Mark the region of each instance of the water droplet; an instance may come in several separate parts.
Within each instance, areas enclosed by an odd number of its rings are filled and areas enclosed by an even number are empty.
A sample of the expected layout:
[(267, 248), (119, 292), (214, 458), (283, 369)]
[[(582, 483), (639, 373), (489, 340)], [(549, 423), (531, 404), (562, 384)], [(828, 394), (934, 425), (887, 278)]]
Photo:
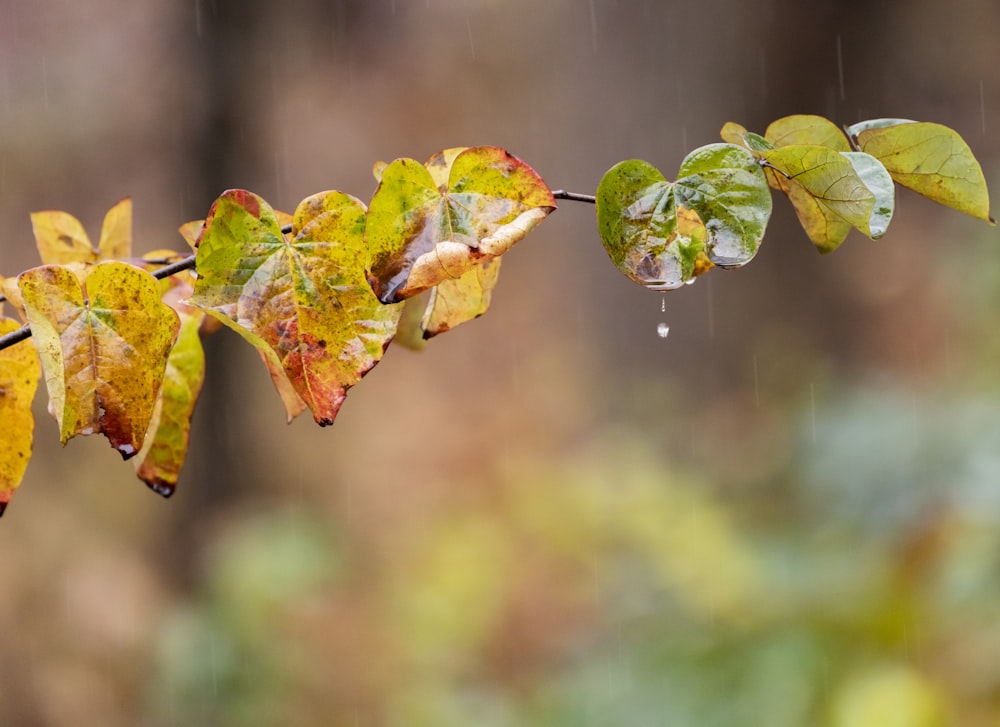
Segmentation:
[(666, 338), (669, 333), (669, 326), (664, 322), (660, 322), (657, 326), (657, 333), (660, 338)]
[(661, 300), (661, 309), (660, 307), (661, 312), (665, 312), (666, 310), (666, 300), (665, 295)]

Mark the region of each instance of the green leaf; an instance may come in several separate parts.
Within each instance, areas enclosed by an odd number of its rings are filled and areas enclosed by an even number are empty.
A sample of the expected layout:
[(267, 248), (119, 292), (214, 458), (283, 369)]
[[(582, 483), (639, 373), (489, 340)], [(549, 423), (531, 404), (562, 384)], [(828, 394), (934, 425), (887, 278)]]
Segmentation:
[[(365, 207), (357, 198), (332, 190), (305, 199), (296, 209), (289, 238), (282, 235), (278, 218), (265, 201), (251, 193), (238, 190), (225, 193), (212, 207), (200, 240), (196, 263), (198, 278), (191, 301), (242, 335), (269, 359), (272, 378), (280, 371), (320, 425), (332, 424), (349, 388), (379, 361), (394, 333), (401, 308), (383, 305), (374, 297), (365, 276)], [(280, 379), (274, 379), (291, 418), (295, 413), (292, 398)]]
[(855, 153), (844, 153), (825, 146), (811, 145), (791, 145), (762, 153), (761, 157), (776, 172), (770, 179), (788, 195), (807, 234), (821, 252), (831, 252), (844, 240), (852, 226), (874, 239), (884, 234), (892, 214), (894, 193), (891, 179), (875, 158)]
[(841, 129), (831, 121), (823, 117), (812, 115), (790, 115), (772, 122), (763, 135), (775, 148), (794, 145), (812, 145), (823, 146), (838, 151), (846, 152), (851, 151), (850, 143)]
[[(370, 203), (367, 228), (369, 282), (382, 303), (398, 302), (450, 278), (459, 278), (479, 263), (500, 256), (521, 239), (555, 208), (555, 202), (549, 189), (531, 167), (498, 147), (475, 147), (462, 150), (451, 159), (443, 156), (440, 164), (431, 163), (429, 168), (412, 159), (399, 159), (382, 168), (380, 184)], [(448, 169), (446, 185), (441, 182), (443, 169)]]
[(957, 132), (940, 124), (893, 119), (881, 119), (852, 125), (848, 130), (860, 150), (877, 158), (886, 168), (895, 181), (934, 201), (990, 223), (995, 223), (990, 215), (988, 190), (981, 166), (966, 143)]
[(739, 267), (750, 261), (757, 251), (770, 215), (772, 203), (770, 193), (763, 172), (754, 157), (747, 151), (735, 145), (719, 143), (705, 146), (693, 151), (682, 161), (675, 190), (678, 205), (694, 210), (703, 221), (708, 231), (707, 254), (712, 263), (724, 268)]
[(83, 281), (69, 267), (46, 265), (26, 271), (17, 278), (49, 392), (50, 408), (59, 425), (63, 444), (77, 434), (104, 433), (126, 460), (140, 451), (162, 381), (168, 353), (178, 332), (178, 315), (160, 299), (160, 283), (147, 272), (123, 262), (102, 262), (93, 266)]
[(653, 290), (675, 289), (712, 266), (704, 252), (708, 233), (697, 214), (679, 216), (674, 185), (667, 181), (657, 169), (645, 161), (631, 160), (614, 165), (603, 177), (597, 192), (597, 215), (599, 231), (606, 250), (614, 263), (628, 278)]
[[(23, 342), (0, 350), (0, 516), (2, 514), (22, 479), (31, 456), (33, 437), (34, 420), (31, 407), (40, 375), (39, 361), (33, 346)], [(16, 331), (21, 327), (16, 320), (0, 317), (0, 336)]]

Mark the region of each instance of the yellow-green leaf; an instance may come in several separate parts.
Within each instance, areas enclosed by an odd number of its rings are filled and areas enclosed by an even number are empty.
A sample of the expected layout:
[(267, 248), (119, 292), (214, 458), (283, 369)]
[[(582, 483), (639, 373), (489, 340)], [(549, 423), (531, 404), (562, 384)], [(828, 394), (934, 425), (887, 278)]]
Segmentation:
[(830, 252), (842, 242), (852, 226), (874, 239), (883, 236), (893, 213), (894, 191), (891, 178), (874, 157), (854, 152), (840, 152), (826, 146), (812, 145), (790, 145), (763, 152), (760, 157), (773, 169), (769, 180), (787, 194), (807, 234), (821, 252)]
[(850, 143), (841, 129), (829, 119), (815, 115), (790, 115), (772, 122), (765, 131), (764, 138), (776, 147), (799, 145), (816, 145), (843, 152), (851, 151)]
[(982, 169), (968, 145), (957, 132), (941, 124), (893, 119), (885, 119), (858, 123), (847, 130), (856, 141), (859, 149), (881, 161), (895, 181), (934, 201), (990, 223), (995, 223), (990, 215), (988, 190)]
[(22, 320), (26, 320), (22, 301), (16, 278), (2, 278), (0, 281), (0, 292), (11, 306), (15, 309)]
[(50, 399), (51, 410), (59, 424), (62, 443), (77, 434), (104, 433), (125, 459), (133, 456), (141, 449), (164, 373), (167, 357), (180, 325), (176, 313), (160, 299), (160, 282), (143, 270), (122, 262), (101, 262), (91, 268), (84, 282), (68, 267), (48, 265), (25, 271), (18, 279), (34, 341), (40, 358)]
[[(317, 424), (332, 424), (349, 388), (379, 361), (395, 330), (401, 307), (381, 305), (375, 297), (365, 277), (365, 207), (358, 199), (337, 191), (324, 192), (303, 200), (294, 214), (291, 233), (287, 239), (281, 233), (279, 220), (266, 202), (251, 193), (236, 189), (221, 196), (212, 207), (199, 242), (197, 257), (198, 278), (191, 301), (242, 335), (273, 363), (272, 376), (280, 369), (296, 393), (309, 407)], [(294, 414), (279, 377), (276, 382), (290, 415)]]
[[(458, 278), (480, 262), (501, 255), (523, 237), (556, 207), (550, 190), (530, 166), (498, 147), (473, 147), (461, 151), (449, 160), (445, 151), (440, 163), (431, 163), (430, 168), (412, 159), (397, 159), (382, 170), (381, 182), (370, 204), (366, 233), (369, 280), (378, 298), (385, 303), (398, 302), (450, 278)], [(447, 185), (439, 184), (434, 175), (448, 168)]]
[[(2, 514), (22, 479), (31, 455), (34, 423), (31, 406), (40, 375), (38, 356), (30, 344), (22, 342), (0, 350), (0, 516)], [(12, 319), (0, 317), (0, 337), (20, 328), (20, 324)]]
[(191, 418), (204, 378), (204, 355), (199, 332), (204, 313), (180, 301), (191, 294), (193, 282), (188, 270), (160, 282), (168, 288), (162, 299), (176, 311), (180, 320), (179, 333), (169, 354), (163, 380), (143, 446), (135, 460), (136, 475), (154, 491), (166, 498), (173, 494), (188, 451)]

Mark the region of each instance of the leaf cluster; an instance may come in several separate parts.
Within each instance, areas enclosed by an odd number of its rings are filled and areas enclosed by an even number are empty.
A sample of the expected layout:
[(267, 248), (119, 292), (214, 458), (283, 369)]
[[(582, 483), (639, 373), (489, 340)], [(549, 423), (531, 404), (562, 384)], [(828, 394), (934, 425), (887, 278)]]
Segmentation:
[[(449, 148), (421, 163), (410, 158), (374, 164), (377, 187), (368, 204), (342, 191), (324, 191), (304, 199), (290, 215), (273, 209), (264, 199), (246, 190), (228, 190), (214, 202), (205, 219), (185, 223), (179, 230), (195, 254), (163, 250), (132, 259), (131, 202), (123, 199), (108, 212), (95, 247), (76, 218), (60, 210), (32, 213), (32, 226), (42, 265), (0, 282), (4, 296), (26, 323), (0, 317), (0, 515), (19, 485), (31, 454), (33, 431), (31, 402), (42, 377), (63, 444), (76, 435), (102, 433), (125, 459), (133, 459), (138, 477), (164, 497), (173, 494), (186, 455), (191, 417), (205, 376), (201, 337), (225, 325), (257, 349), (291, 420), (308, 409), (318, 425), (332, 424), (350, 388), (379, 362), (391, 342), (418, 349), (429, 339), (487, 311), (504, 255), (555, 209), (557, 198), (596, 203), (599, 234), (612, 261), (629, 279), (654, 290), (674, 289), (715, 267), (738, 268), (751, 260), (760, 246), (771, 211), (771, 188), (787, 194), (809, 238), (822, 253), (837, 248), (853, 227), (875, 240), (886, 232), (894, 207), (894, 181), (948, 206), (992, 223), (983, 172), (965, 142), (947, 126), (890, 119), (862, 122), (843, 131), (821, 116), (790, 116), (772, 123), (761, 137), (731, 122), (722, 129), (723, 142), (694, 149), (682, 162), (676, 181), (670, 182), (651, 164), (638, 160), (619, 162), (603, 176), (596, 197), (552, 190), (528, 164), (495, 146)], [(35, 351), (19, 342), (32, 336)]]

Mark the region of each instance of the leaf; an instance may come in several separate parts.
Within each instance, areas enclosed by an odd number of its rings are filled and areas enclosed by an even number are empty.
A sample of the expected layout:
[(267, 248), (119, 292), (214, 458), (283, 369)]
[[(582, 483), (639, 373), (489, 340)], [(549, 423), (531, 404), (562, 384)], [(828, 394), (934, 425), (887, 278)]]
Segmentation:
[(427, 303), (420, 319), (423, 339), (428, 339), (484, 314), (489, 308), (493, 291), (498, 280), (501, 258), (491, 258), (473, 267), (457, 279), (448, 279), (429, 289)]
[[(40, 369), (37, 355), (30, 345), (21, 343), (0, 350), (0, 516), (2, 514), (22, 479), (31, 455), (34, 423), (31, 406), (40, 376)], [(17, 321), (7, 318), (0, 318), (0, 337), (21, 328)]]
[(164, 497), (170, 497), (173, 493), (187, 454), (192, 414), (203, 383), (205, 371), (204, 354), (199, 334), (204, 312), (180, 302), (192, 293), (193, 279), (188, 270), (160, 282), (168, 288), (162, 299), (177, 312), (180, 320), (180, 329), (176, 340), (169, 353), (162, 383), (142, 449), (134, 460), (137, 476), (153, 490)]
[[(708, 234), (704, 226), (678, 214), (674, 185), (668, 182), (656, 168), (640, 159), (619, 163), (606, 173), (599, 186), (597, 196), (597, 216), (601, 238), (613, 262), (633, 281), (655, 290), (674, 289), (696, 276), (696, 260), (705, 256), (704, 249)], [(682, 230), (680, 219), (687, 220)]]
[[(198, 279), (190, 301), (238, 332), (270, 359), (272, 379), (280, 369), (299, 398), (307, 404), (318, 424), (331, 425), (349, 388), (379, 361), (395, 330), (401, 307), (381, 305), (365, 280), (365, 206), (357, 199), (340, 192), (324, 192), (305, 199), (295, 211), (290, 238), (283, 237), (278, 219), (266, 202), (249, 192), (234, 189), (221, 196), (212, 207), (199, 242), (197, 257)], [(275, 382), (292, 418), (294, 402), (278, 377)]]
[(11, 306), (15, 309), (22, 320), (26, 320), (23, 304), (17, 282), (17, 278), (0, 278), (0, 292)]
[(620, 162), (604, 175), (597, 192), (597, 213), (600, 236), (612, 260), (630, 279), (654, 290), (675, 289), (716, 264), (731, 268), (744, 264), (754, 256), (762, 238), (771, 207), (770, 193), (763, 173), (753, 156), (746, 150), (731, 144), (714, 144), (694, 151), (682, 162), (679, 181), (670, 184), (652, 164), (638, 160)]
[(966, 143), (957, 132), (941, 124), (893, 119), (881, 119), (854, 124), (848, 130), (860, 150), (877, 158), (885, 167), (896, 182), (936, 202), (992, 224), (995, 222), (990, 215), (988, 190), (981, 166)]
[(96, 254), (83, 227), (75, 217), (63, 211), (42, 211), (30, 213), (32, 228), (40, 258), (44, 264), (54, 264), (61, 265), (72, 262), (93, 262), (96, 258)]
[(738, 267), (748, 262), (756, 254), (771, 212), (771, 197), (762, 170), (752, 155), (740, 147), (729, 144), (712, 144), (694, 150), (682, 161), (676, 184), (677, 205), (687, 207), (698, 213), (708, 231), (707, 254), (713, 264), (725, 268)]
[(107, 260), (124, 259), (130, 257), (132, 248), (132, 202), (130, 198), (125, 198), (112, 207), (106, 214), (102, 226), (100, 240), (98, 246), (98, 258)]
[[(439, 184), (431, 170), (413, 159), (397, 159), (382, 170), (381, 181), (370, 204), (366, 234), (369, 256), (368, 261), (369, 281), (377, 297), (384, 303), (398, 302), (450, 278), (459, 278), (479, 262), (502, 255), (555, 209), (555, 201), (549, 189), (531, 167), (498, 147), (474, 147), (462, 151), (452, 160), (446, 184)], [(442, 165), (432, 164), (432, 168), (448, 165), (445, 157)]]
[(791, 145), (761, 153), (761, 158), (778, 173), (771, 178), (789, 197), (807, 234), (821, 252), (831, 252), (845, 239), (852, 226), (874, 239), (884, 235), (894, 207), (894, 188), (888, 174), (875, 158), (855, 152), (845, 153), (819, 145)]
[(790, 115), (770, 123), (763, 137), (775, 147), (798, 145), (812, 145), (823, 146), (836, 151), (848, 152), (852, 150), (850, 143), (841, 129), (829, 119), (815, 115)]
[(31, 213), (32, 227), (42, 264), (92, 263), (102, 259), (117, 259), (128, 258), (131, 254), (131, 233), (132, 203), (130, 198), (125, 198), (112, 207), (106, 215), (103, 223), (98, 249), (94, 249), (82, 225), (74, 216), (62, 211), (44, 211)]
[(19, 276), (19, 284), (48, 389), (51, 409), (59, 425), (62, 444), (77, 434), (104, 433), (125, 459), (135, 455), (142, 446), (163, 376), (168, 353), (178, 332), (178, 315), (160, 300), (160, 283), (148, 273), (123, 262), (101, 262), (92, 267), (84, 282), (68, 267), (47, 265), (26, 271)]

